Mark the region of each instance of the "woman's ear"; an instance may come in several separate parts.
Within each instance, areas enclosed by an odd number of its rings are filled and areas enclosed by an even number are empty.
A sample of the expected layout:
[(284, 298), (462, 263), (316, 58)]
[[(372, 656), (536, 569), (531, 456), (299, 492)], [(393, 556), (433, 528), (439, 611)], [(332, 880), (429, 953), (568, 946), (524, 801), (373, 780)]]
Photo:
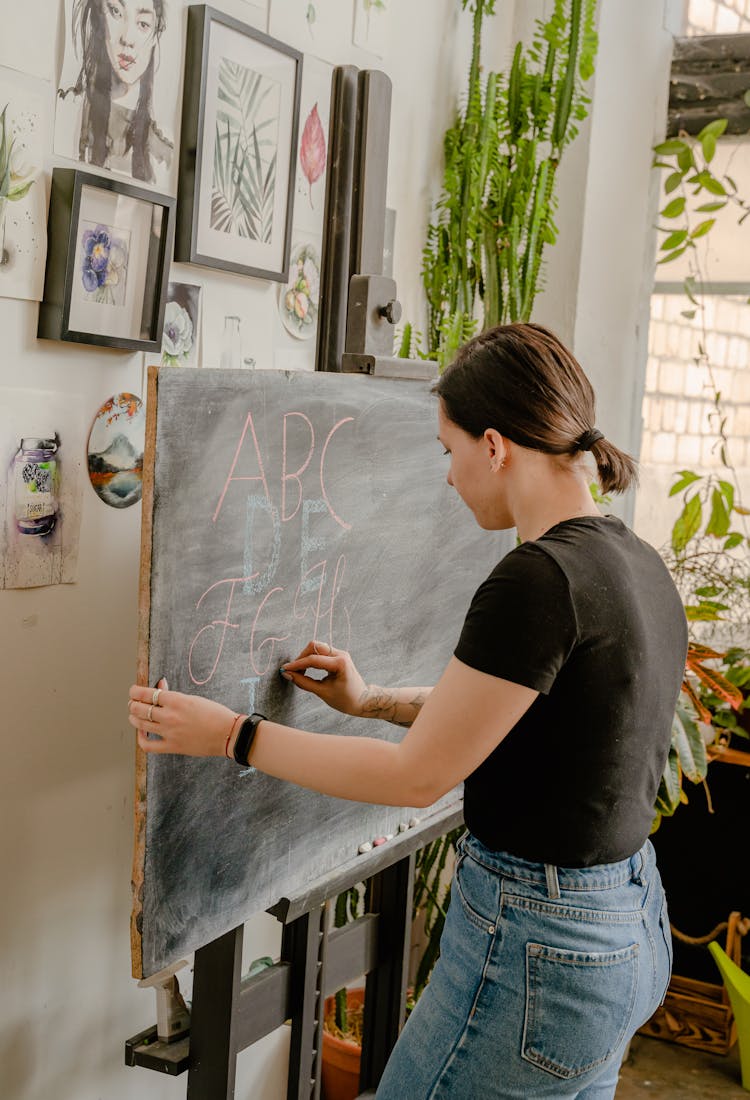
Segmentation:
[(486, 429), (484, 433), (484, 440), (487, 447), (491, 472), (497, 472), (497, 470), (505, 467), (508, 454), (508, 449), (507, 444), (503, 436), (499, 432), (494, 429)]

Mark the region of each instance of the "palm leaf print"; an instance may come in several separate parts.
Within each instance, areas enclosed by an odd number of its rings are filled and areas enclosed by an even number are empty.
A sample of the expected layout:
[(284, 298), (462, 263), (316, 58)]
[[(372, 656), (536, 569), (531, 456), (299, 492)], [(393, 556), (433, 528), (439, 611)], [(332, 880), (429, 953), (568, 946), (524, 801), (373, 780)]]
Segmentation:
[(280, 85), (267, 77), (223, 57), (220, 63), (218, 77), (218, 101), (216, 119), (210, 225), (214, 230), (267, 243), (272, 243), (280, 104)]

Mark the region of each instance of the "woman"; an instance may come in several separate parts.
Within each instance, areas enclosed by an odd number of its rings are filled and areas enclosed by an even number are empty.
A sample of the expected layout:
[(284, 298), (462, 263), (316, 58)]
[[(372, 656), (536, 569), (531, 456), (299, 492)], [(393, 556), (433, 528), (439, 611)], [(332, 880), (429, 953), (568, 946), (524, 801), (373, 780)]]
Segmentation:
[(153, 82), (158, 60), (158, 45), (165, 26), (164, 0), (74, 0), (72, 35), (82, 59), (81, 68), (74, 86), (58, 93), (62, 101), (72, 94), (72, 102), (81, 107), (78, 135), (78, 158), (85, 162), (130, 174), (137, 179), (155, 182), (154, 159), (169, 168), (174, 145), (159, 129), (153, 118)]
[[(594, 394), (578, 363), (551, 333), (536, 325), (514, 324), (489, 330), (465, 345), (437, 384), (439, 439), (451, 457), (448, 479), (485, 530), (516, 528), (520, 542), (491, 573), (471, 602), (455, 654), (434, 689), (366, 686), (347, 654), (315, 641), (283, 671), (294, 683), (347, 714), (385, 719), (411, 726), (400, 745), (366, 738), (314, 735), (254, 715), (246, 720), (216, 703), (172, 692), (132, 687), (129, 716), (144, 751), (234, 755), (264, 772), (338, 797), (397, 805), (428, 805), (464, 779), (466, 835), (461, 842), (439, 964), (396, 1045), (377, 1093), (380, 1100), (448, 1100), (612, 1097), (626, 1041), (664, 999), (672, 952), (664, 896), (648, 837), (686, 657), (687, 635), (683, 606), (661, 558), (614, 517), (600, 515), (592, 500), (582, 454), (592, 452), (604, 492), (624, 491), (634, 478), (634, 462), (594, 429)], [(328, 674), (322, 681), (306, 675), (311, 668)]]

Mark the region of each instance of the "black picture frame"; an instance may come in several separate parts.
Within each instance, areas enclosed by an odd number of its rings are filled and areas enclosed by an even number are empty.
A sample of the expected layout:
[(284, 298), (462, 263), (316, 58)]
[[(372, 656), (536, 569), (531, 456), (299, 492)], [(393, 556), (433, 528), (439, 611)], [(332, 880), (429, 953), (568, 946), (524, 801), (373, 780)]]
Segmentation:
[[(48, 247), (43, 298), (40, 306), (37, 335), (41, 338), (131, 350), (160, 352), (175, 222), (175, 199), (126, 182), (74, 169), (54, 167), (52, 177), (48, 223)], [(143, 274), (141, 296), (137, 279), (131, 311), (141, 308), (137, 334), (117, 334), (108, 324), (106, 311), (102, 311), (95, 328), (82, 326), (77, 308), (76, 292), (80, 295), (80, 273), (77, 269), (81, 224), (86, 218), (88, 202), (94, 197), (105, 201), (110, 193), (150, 205), (150, 226), (143, 232), (147, 235), (146, 254), (139, 259)], [(141, 219), (143, 226), (149, 212), (143, 209)]]
[[(296, 49), (209, 6), (200, 4), (189, 6), (180, 150), (175, 248), (175, 260), (279, 282), (287, 281), (290, 258), (303, 57)], [(291, 89), (289, 110), (279, 114), (288, 138), (288, 155), (284, 141), (284, 161), (288, 157), (288, 170), (273, 179), (284, 179), (286, 190), (282, 217), (274, 210), (272, 233), (284, 235), (281, 243), (274, 246), (275, 262), (254, 258), (253, 253), (264, 252), (264, 240), (248, 238), (248, 244), (237, 243), (237, 233), (222, 251), (220, 236), (209, 223), (213, 202), (207, 202), (204, 184), (208, 171), (214, 172), (214, 164), (204, 164), (207, 148), (211, 147), (216, 158), (217, 139), (206, 133), (207, 100), (212, 74), (212, 35), (219, 27), (248, 40), (248, 52), (272, 51), (289, 61), (294, 75), (287, 87)], [(255, 146), (258, 168), (256, 179), (260, 179), (260, 150)], [(206, 237), (212, 237), (215, 248), (206, 248)], [(227, 131), (226, 144), (229, 152), (231, 135)], [(244, 250), (249, 256), (239, 255)]]

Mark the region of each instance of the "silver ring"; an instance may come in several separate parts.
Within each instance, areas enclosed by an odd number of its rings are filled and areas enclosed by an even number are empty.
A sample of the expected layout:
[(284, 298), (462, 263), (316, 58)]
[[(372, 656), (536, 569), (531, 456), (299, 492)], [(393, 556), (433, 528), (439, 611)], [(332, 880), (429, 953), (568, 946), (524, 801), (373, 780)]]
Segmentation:
[(147, 722), (150, 723), (152, 722), (152, 713), (154, 708), (153, 704), (149, 706), (147, 716)]
[(154, 690), (152, 698), (152, 705), (157, 707), (160, 693), (161, 693), (161, 689), (158, 688)]

